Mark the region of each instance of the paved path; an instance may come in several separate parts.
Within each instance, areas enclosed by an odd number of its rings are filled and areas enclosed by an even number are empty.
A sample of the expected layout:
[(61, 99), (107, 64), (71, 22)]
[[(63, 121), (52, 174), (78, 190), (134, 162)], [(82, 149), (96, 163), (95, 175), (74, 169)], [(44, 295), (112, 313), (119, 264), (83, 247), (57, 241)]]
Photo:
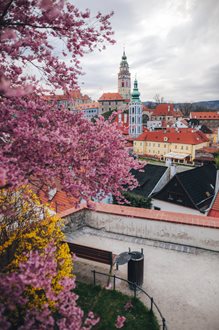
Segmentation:
[[(116, 254), (127, 251), (129, 247), (133, 250), (139, 251), (143, 247), (145, 256), (144, 271), (144, 282), (143, 287), (154, 299), (167, 321), (168, 330), (219, 330), (219, 254), (210, 252), (206, 252), (195, 249), (182, 249), (183, 252), (177, 251), (177, 247), (160, 245), (150, 241), (123, 236), (85, 228), (85, 229), (70, 235), (69, 238), (76, 243), (109, 250)], [(109, 271), (109, 266), (82, 260), (75, 263), (75, 272), (78, 277), (88, 281), (92, 280), (91, 268), (102, 271)], [(127, 265), (123, 265), (114, 273), (123, 278), (127, 278)], [(126, 285), (118, 281), (117, 286), (124, 292), (131, 293)]]

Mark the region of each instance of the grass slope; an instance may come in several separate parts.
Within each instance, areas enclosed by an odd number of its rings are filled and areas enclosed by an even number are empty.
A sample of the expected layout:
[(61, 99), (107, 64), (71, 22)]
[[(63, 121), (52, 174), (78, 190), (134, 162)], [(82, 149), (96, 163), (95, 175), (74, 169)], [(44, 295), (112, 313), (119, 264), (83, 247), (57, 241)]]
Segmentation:
[[(79, 295), (78, 304), (84, 311), (86, 316), (89, 311), (93, 311), (96, 315), (100, 316), (100, 322), (92, 329), (99, 330), (108, 330), (115, 329), (115, 322), (118, 315), (127, 317), (123, 329), (130, 330), (158, 330), (159, 326), (155, 317), (145, 306), (140, 300), (136, 298), (132, 298), (117, 291), (103, 289), (99, 286), (88, 285), (80, 282), (77, 285), (75, 292)], [(124, 307), (128, 301), (132, 301), (133, 308), (126, 311)]]

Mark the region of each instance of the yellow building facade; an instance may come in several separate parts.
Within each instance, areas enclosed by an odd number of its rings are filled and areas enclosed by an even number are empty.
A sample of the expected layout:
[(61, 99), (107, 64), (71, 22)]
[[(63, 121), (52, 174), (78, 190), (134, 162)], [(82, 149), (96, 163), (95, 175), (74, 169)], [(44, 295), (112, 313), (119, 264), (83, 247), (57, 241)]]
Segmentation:
[(180, 160), (180, 162), (193, 162), (195, 155), (196, 150), (204, 147), (209, 146), (209, 142), (206, 136), (201, 132), (201, 136), (199, 133), (195, 132), (188, 131), (184, 142), (183, 138), (186, 132), (184, 131), (182, 136), (179, 131), (174, 135), (171, 129), (171, 135), (166, 132), (161, 131), (157, 132), (156, 131), (150, 132), (145, 132), (136, 139), (133, 143), (133, 150), (135, 154), (140, 155), (155, 156), (163, 160), (167, 158), (172, 158)]

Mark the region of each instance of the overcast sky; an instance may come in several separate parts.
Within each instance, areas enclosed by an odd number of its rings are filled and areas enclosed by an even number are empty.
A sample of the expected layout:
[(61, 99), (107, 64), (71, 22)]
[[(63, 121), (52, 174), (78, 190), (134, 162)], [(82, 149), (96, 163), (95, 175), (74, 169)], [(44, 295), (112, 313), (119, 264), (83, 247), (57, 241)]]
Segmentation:
[(107, 46), (105, 51), (86, 55), (82, 61), (83, 70), (86, 74), (79, 80), (83, 91), (88, 94), (94, 99), (98, 99), (103, 92), (117, 92), (117, 76), (124, 45), (133, 82), (136, 73), (142, 101), (153, 100), (153, 96), (157, 93), (164, 97), (165, 101), (182, 102), (192, 102), (204, 100), (219, 100), (219, 0), (91, 0), (75, 0), (74, 3), (81, 9), (89, 8), (94, 15), (98, 11), (105, 13), (112, 11), (116, 12), (111, 20), (115, 35), (116, 44)]

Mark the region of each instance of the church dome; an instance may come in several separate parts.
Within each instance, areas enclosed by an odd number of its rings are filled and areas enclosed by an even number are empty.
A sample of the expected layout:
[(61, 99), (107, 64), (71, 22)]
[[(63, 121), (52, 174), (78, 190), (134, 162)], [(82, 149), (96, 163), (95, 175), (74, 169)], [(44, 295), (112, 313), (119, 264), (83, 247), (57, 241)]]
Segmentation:
[(140, 93), (138, 89), (138, 83), (136, 79), (135, 78), (133, 91), (131, 95), (132, 95), (132, 101), (140, 101)]

